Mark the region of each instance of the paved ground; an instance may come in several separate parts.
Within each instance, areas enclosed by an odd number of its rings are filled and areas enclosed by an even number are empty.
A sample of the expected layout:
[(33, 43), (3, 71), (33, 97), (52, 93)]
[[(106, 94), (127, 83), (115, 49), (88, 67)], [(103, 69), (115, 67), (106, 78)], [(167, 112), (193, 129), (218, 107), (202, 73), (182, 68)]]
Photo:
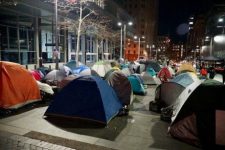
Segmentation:
[(148, 89), (148, 94), (145, 96), (134, 96), (137, 98), (133, 101), (132, 108), (130, 111), (129, 116), (117, 117), (110, 121), (109, 126), (101, 128), (92, 127), (82, 124), (84, 125), (71, 124), (67, 126), (63, 123), (48, 121), (42, 117), (48, 106), (37, 107), (12, 116), (0, 119), (0, 139), (5, 139), (0, 141), (0, 149), (9, 150), (13, 149), (13, 145), (21, 148), (18, 149), (36, 149), (47, 149), (58, 149), (63, 150), (76, 149), (80, 150), (87, 149), (108, 149), (131, 150), (153, 150), (157, 149), (172, 150), (197, 150), (198, 148), (189, 145), (172, 138), (167, 134), (167, 130), (169, 123), (160, 120), (160, 115), (149, 111), (149, 101), (154, 99), (155, 86), (150, 86)]

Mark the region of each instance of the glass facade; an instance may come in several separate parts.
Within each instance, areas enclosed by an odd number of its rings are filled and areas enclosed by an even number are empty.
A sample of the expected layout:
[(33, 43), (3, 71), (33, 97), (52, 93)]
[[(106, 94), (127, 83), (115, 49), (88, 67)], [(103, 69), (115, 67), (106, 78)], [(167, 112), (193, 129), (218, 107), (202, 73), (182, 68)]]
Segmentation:
[(17, 27), (6, 25), (4, 25), (0, 24), (0, 44), (1, 60), (5, 61), (9, 61), (18, 63), (23, 64), (31, 64), (35, 63), (36, 60), (35, 59), (36, 52), (34, 50), (34, 32), (31, 28), (27, 27)]

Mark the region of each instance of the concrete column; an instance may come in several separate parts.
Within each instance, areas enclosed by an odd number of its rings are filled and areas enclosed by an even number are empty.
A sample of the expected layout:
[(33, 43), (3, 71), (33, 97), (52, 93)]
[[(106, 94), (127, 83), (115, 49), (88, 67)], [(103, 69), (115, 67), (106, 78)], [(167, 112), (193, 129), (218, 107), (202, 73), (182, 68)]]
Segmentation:
[(19, 16), (17, 16), (17, 41), (18, 55), (18, 63), (21, 64), (21, 56), (20, 43), (20, 38), (19, 25)]
[(64, 26), (64, 38), (63, 41), (64, 39), (63, 45), (64, 43), (63, 47), (64, 53), (64, 62), (68, 62), (68, 41), (67, 40), (68, 36), (68, 32), (66, 28)]
[(40, 66), (39, 58), (40, 54), (39, 49), (39, 28), (38, 24), (39, 26), (38, 22), (39, 18), (37, 17), (35, 17), (34, 22), (34, 26), (35, 24), (34, 29), (34, 50), (36, 53), (36, 62), (37, 66)]
[(99, 61), (99, 57), (98, 59), (99, 53), (99, 47), (98, 43), (99, 45), (98, 41), (98, 37), (96, 37), (95, 40), (95, 48), (94, 46), (96, 55), (95, 60), (96, 62)]
[(108, 60), (109, 54), (108, 56), (109, 50), (109, 42), (107, 38), (105, 41), (105, 53), (107, 53), (107, 55), (105, 55), (106, 60)]

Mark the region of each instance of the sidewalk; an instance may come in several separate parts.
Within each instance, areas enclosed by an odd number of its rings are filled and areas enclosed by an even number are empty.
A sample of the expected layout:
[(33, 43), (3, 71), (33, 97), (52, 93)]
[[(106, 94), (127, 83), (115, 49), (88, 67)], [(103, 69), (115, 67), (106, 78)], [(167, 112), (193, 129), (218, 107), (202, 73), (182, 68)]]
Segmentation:
[(159, 149), (170, 150), (197, 150), (198, 148), (192, 146), (174, 139), (167, 134), (167, 129), (169, 124), (160, 120), (160, 115), (149, 111), (149, 101), (154, 99), (155, 86), (150, 86), (148, 89), (148, 94), (145, 96), (136, 96), (136, 98), (133, 102), (132, 107), (130, 111), (128, 116), (117, 117), (110, 121), (109, 126), (102, 128), (91, 128), (84, 126), (65, 126), (56, 125), (51, 123), (43, 118), (43, 115), (48, 106), (31, 109), (32, 110), (9, 117), (0, 119), (0, 136), (5, 135), (3, 136), (7, 139), (13, 136), (18, 136), (26, 139), (24, 142), (31, 140), (37, 140), (36, 146), (40, 146), (40, 142), (44, 142), (58, 146), (58, 145), (63, 146), (66, 150), (70, 148), (79, 150), (88, 149), (92, 150), (95, 149), (103, 149), (108, 150), (108, 149), (131, 150), (155, 150)]

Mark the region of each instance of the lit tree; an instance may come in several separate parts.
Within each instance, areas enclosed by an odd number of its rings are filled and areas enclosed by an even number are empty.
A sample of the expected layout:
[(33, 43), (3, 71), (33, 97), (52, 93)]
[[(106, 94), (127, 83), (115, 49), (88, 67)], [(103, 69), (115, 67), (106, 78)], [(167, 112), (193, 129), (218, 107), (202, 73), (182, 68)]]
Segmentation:
[[(101, 36), (102, 38), (107, 37), (112, 37), (112, 32), (108, 32), (109, 28), (108, 29), (109, 24), (111, 21), (108, 17), (100, 15), (100, 14), (104, 14), (100, 11), (102, 11), (98, 6), (98, 9), (96, 5), (93, 1), (89, 0), (59, 0), (57, 4), (60, 15), (65, 16), (67, 17), (66, 22), (66, 26), (71, 29), (74, 30), (77, 36), (76, 55), (76, 61), (80, 60), (79, 59), (80, 43), (80, 38), (81, 34), (86, 32), (89, 28), (90, 26), (94, 26), (97, 30), (95, 30), (96, 35), (100, 35), (100, 32), (96, 32), (97, 31), (101, 30)], [(54, 3), (55, 0), (47, 0), (46, 2)], [(101, 1), (102, 4), (104, 0)]]

